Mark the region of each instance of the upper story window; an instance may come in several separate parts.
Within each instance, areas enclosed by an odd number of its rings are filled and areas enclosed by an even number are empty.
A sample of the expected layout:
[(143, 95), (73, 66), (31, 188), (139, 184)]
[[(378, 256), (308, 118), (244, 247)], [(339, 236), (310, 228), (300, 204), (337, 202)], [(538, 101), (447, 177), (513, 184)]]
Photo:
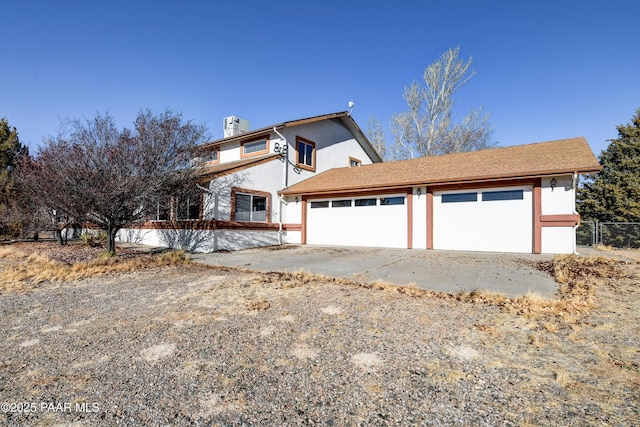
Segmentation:
[(269, 151), (269, 141), (268, 137), (261, 137), (263, 138), (253, 140), (243, 141), (241, 144), (241, 157), (246, 157), (263, 154), (267, 154)]
[(315, 172), (316, 166), (316, 156), (315, 143), (301, 137), (296, 137), (296, 143), (297, 157), (296, 164), (299, 168)]
[(362, 165), (362, 161), (358, 159), (353, 157), (349, 157), (349, 167), (355, 167), (360, 166)]
[(219, 161), (219, 155), (220, 149), (219, 147), (215, 147), (210, 151), (203, 153), (200, 157), (200, 162), (203, 163), (218, 163)]

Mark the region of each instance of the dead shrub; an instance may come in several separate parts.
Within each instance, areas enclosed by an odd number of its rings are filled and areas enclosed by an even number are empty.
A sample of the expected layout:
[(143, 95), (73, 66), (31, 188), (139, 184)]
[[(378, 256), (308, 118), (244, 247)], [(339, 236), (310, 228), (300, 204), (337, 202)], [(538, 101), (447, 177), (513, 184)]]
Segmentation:
[(552, 261), (536, 263), (535, 267), (550, 274), (559, 284), (559, 299), (546, 299), (533, 294), (529, 294), (513, 300), (508, 304), (509, 310), (532, 317), (539, 316), (551, 316), (566, 323), (575, 323), (576, 317), (597, 306), (594, 297), (597, 286), (608, 284), (626, 276), (621, 266), (624, 262), (602, 257), (582, 257), (574, 255), (556, 255)]

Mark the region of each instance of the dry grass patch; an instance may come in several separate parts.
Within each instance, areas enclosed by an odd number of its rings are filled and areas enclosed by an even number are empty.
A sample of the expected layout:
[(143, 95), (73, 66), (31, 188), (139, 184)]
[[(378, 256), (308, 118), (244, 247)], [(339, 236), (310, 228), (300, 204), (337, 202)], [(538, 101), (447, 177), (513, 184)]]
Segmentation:
[(17, 257), (22, 255), (23, 253), (16, 251), (13, 247), (6, 245), (2, 246), (0, 246), (0, 259), (5, 259), (10, 260), (17, 259)]
[(563, 371), (559, 371), (554, 373), (554, 378), (557, 383), (563, 387), (566, 387), (569, 383), (569, 376), (567, 372)]
[(252, 311), (256, 311), (265, 310), (269, 309), (271, 306), (270, 302), (269, 302), (265, 300), (261, 300), (257, 301), (253, 301), (246, 304), (248, 310)]
[[(559, 255), (549, 262), (535, 263), (535, 267), (550, 274), (559, 284), (559, 299), (546, 299), (534, 294), (529, 294), (522, 297), (510, 300), (505, 306), (508, 310), (531, 317), (538, 317), (551, 316), (566, 323), (573, 323), (584, 313), (596, 307), (594, 295), (597, 287), (611, 283), (626, 277), (623, 267), (624, 262), (602, 257), (581, 257), (574, 255)], [(544, 327), (550, 332), (556, 332), (548, 324)]]
[(46, 281), (59, 282), (71, 281), (101, 275), (116, 273), (134, 272), (143, 269), (158, 267), (183, 265), (191, 263), (183, 251), (175, 251), (154, 255), (150, 254), (128, 259), (121, 259), (117, 256), (96, 258), (86, 262), (79, 262), (71, 265), (63, 262), (50, 259), (36, 252), (28, 254), (17, 249), (5, 246), (0, 252), (0, 259), (8, 261), (0, 273), (0, 292), (16, 290), (23, 290)]
[(552, 333), (556, 333), (557, 332), (559, 328), (557, 324), (553, 322), (548, 321), (542, 324), (543, 328), (548, 332)]
[[(302, 270), (293, 273), (283, 272), (268, 272), (256, 277), (253, 283), (262, 285), (273, 286), (277, 289), (287, 289), (320, 284), (334, 284), (402, 294), (414, 298), (424, 298), (457, 301), (465, 303), (495, 306), (505, 312), (543, 321), (542, 328), (551, 334), (557, 332), (561, 325), (575, 324), (588, 311), (596, 307), (594, 295), (596, 287), (605, 283), (611, 283), (625, 276), (622, 266), (624, 262), (602, 257), (581, 257), (571, 255), (567, 256), (556, 256), (552, 261), (530, 264), (535, 268), (548, 273), (559, 283), (559, 298), (546, 298), (534, 293), (530, 293), (521, 297), (511, 298), (501, 294), (478, 290), (456, 293), (434, 291), (420, 288), (412, 284), (403, 286), (387, 283), (379, 280), (374, 282), (362, 282), (350, 279), (333, 278), (315, 274)], [(230, 270), (251, 272), (250, 270), (232, 269)]]

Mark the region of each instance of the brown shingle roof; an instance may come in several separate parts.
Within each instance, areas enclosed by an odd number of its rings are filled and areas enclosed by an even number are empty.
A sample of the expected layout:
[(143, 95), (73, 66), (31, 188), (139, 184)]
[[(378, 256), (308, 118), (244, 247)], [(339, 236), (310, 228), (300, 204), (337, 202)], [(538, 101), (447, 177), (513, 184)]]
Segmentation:
[(271, 154), (260, 155), (236, 161), (203, 166), (196, 168), (196, 176), (200, 178), (205, 178), (212, 179), (215, 177), (238, 171), (250, 167), (269, 161), (274, 160), (279, 155), (271, 153)]
[(381, 162), (382, 160), (364, 133), (351, 116), (348, 111), (334, 113), (321, 115), (295, 120), (284, 122), (254, 130), (234, 136), (216, 140), (205, 143), (196, 148), (197, 150), (204, 151), (232, 141), (240, 141), (265, 134), (272, 131), (274, 127), (278, 129), (289, 128), (325, 120), (338, 120), (349, 129), (359, 142), (370, 157), (375, 162)]
[(523, 178), (574, 172), (581, 173), (596, 173), (601, 167), (584, 137), (576, 138), (468, 152), (398, 161), (343, 168), (332, 169), (292, 186), (280, 193), (287, 195), (333, 193), (376, 189), (397, 188), (410, 185), (459, 183), (501, 179)]

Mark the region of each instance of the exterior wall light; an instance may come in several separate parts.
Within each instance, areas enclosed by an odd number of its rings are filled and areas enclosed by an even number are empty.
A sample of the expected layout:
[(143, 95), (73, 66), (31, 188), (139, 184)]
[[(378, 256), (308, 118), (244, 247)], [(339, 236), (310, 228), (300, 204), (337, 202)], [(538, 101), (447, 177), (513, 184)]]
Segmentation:
[(556, 179), (557, 178), (553, 177), (550, 182), (551, 190), (553, 191), (556, 186)]

